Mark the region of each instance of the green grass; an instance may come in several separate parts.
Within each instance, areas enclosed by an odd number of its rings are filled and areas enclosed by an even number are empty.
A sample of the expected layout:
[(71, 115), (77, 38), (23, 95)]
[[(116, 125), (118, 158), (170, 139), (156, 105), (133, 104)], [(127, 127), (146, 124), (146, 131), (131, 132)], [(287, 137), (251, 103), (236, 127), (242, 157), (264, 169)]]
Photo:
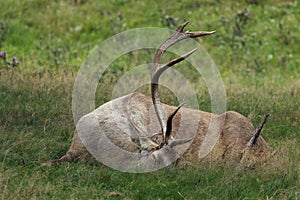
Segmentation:
[[(17, 68), (12, 69), (0, 63), (0, 199), (269, 199), (300, 199), (300, 149), (300, 71), (299, 36), (298, 29), (300, 22), (300, 4), (292, 1), (265, 1), (256, 5), (245, 1), (240, 3), (215, 1), (194, 2), (190, 0), (178, 0), (171, 3), (164, 1), (155, 1), (148, 3), (141, 1), (119, 0), (98, 2), (86, 0), (76, 3), (72, 0), (51, 1), (26, 0), (17, 2), (9, 0), (1, 2), (0, 10), (0, 51), (6, 50), (9, 58), (15, 55), (21, 62)], [(83, 60), (93, 47), (103, 40), (119, 32), (133, 28), (152, 27), (167, 27), (174, 28), (185, 20), (191, 21), (188, 30), (218, 30), (215, 35), (199, 40), (218, 66), (226, 88), (228, 110), (235, 110), (248, 117), (256, 127), (263, 115), (270, 112), (271, 116), (263, 132), (263, 136), (273, 150), (279, 147), (279, 156), (267, 164), (253, 169), (238, 170), (230, 166), (172, 166), (153, 173), (143, 174), (132, 174), (119, 172), (104, 166), (78, 162), (67, 163), (49, 168), (40, 167), (41, 162), (62, 156), (69, 148), (75, 127), (73, 121), (71, 106), (72, 100), (72, 89), (76, 74)], [(131, 53), (116, 60), (105, 74), (97, 91), (96, 100), (98, 105), (110, 100), (113, 87), (119, 77), (134, 66), (151, 61), (151, 51)], [(197, 86), (197, 95), (200, 109), (210, 111), (210, 99), (206, 87), (200, 77), (194, 75), (193, 69), (185, 68), (181, 65), (175, 68), (191, 79), (193, 86)], [(176, 98), (167, 90), (163, 96), (163, 101), (170, 104), (176, 104)], [(167, 24), (166, 15), (180, 19), (177, 25)], [(116, 197), (110, 192), (119, 192), (122, 196)], [(149, 88), (139, 88), (148, 95)], [(121, 20), (117, 15), (118, 11), (123, 15)]]

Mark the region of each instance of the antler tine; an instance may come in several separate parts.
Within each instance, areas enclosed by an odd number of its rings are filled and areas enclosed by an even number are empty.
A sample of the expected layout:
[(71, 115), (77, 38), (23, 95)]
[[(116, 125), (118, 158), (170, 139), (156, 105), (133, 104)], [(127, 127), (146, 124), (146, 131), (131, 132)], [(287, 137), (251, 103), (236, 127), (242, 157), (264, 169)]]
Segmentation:
[(269, 114), (265, 115), (259, 126), (256, 130), (256, 131), (248, 143), (248, 147), (250, 147), (254, 146), (257, 141), (258, 137), (259, 137), (264, 125), (266, 122), (269, 116)]
[(181, 103), (176, 109), (177, 110), (173, 111), (174, 112), (170, 114), (167, 121), (167, 127), (165, 139), (165, 144), (168, 144), (168, 141), (171, 135), (172, 127), (172, 121), (174, 117), (179, 110), (185, 103)]
[(197, 48), (194, 49), (187, 53), (177, 58), (172, 60), (165, 64), (157, 68), (156, 72), (154, 73), (152, 77), (152, 81), (150, 82), (154, 83), (157, 83), (158, 85), (158, 81), (161, 74), (170, 67), (182, 61), (191, 55), (196, 51), (197, 51)]
[(179, 32), (183, 32), (184, 28), (190, 23), (187, 21), (182, 24), (180, 25), (179, 26), (176, 31)]
[(186, 31), (185, 34), (189, 35), (190, 38), (195, 38), (203, 36), (210, 35), (216, 32), (217, 31), (212, 31), (208, 32), (204, 31), (194, 32)]
[[(159, 64), (161, 60), (163, 55), (167, 49), (183, 39), (200, 37), (203, 36), (212, 34), (216, 31), (206, 32), (197, 31), (199, 32), (193, 32), (189, 31), (183, 32), (184, 28), (188, 25), (189, 22), (185, 22), (177, 28), (176, 32), (175, 32), (166, 40), (162, 43), (156, 51), (154, 56), (152, 70), (152, 71), (151, 94), (156, 114), (161, 127), (162, 132), (164, 141), (165, 144), (166, 142), (167, 125), (166, 122), (164, 112), (161, 105), (159, 92), (158, 89), (159, 88), (158, 84), (159, 76), (167, 69), (177, 63), (183, 60), (194, 52), (196, 49), (184, 55), (179, 58), (175, 59), (164, 65), (160, 67), (159, 68)], [(170, 120), (170, 116), (169, 118), (171, 124), (173, 116)], [(174, 115), (175, 115), (178, 110), (177, 110)]]

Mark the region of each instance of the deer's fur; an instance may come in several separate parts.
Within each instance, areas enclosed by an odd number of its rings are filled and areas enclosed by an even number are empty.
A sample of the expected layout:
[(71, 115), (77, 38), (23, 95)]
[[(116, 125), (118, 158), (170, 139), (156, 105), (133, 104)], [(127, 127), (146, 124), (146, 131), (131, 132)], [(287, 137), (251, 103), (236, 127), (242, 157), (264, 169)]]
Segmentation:
[[(223, 114), (219, 115), (192, 109), (182, 108), (176, 115), (173, 120), (173, 127), (171, 135), (177, 138), (184, 138), (196, 129), (196, 134), (192, 141), (190, 146), (180, 159), (181, 160), (193, 161), (226, 162), (242, 163), (246, 165), (251, 165), (264, 160), (270, 155), (269, 147), (260, 135), (257, 142), (254, 147), (248, 147), (247, 145), (254, 133), (255, 129), (249, 120), (242, 115), (233, 111), (229, 111)], [(140, 152), (141, 148), (139, 143), (132, 135), (128, 135), (127, 130), (131, 130), (137, 134), (139, 133), (132, 128), (138, 124), (145, 124), (148, 129), (148, 133), (157, 133), (159, 125), (157, 120), (151, 122), (150, 116), (153, 109), (151, 98), (139, 93), (133, 93), (123, 97), (119, 98), (102, 105), (90, 114), (96, 116), (102, 129), (106, 132), (108, 138), (112, 140), (115, 144), (121, 148), (131, 152)], [(204, 158), (200, 159), (199, 156), (200, 147), (207, 132), (208, 127), (212, 118), (225, 118), (224, 124), (218, 141), (211, 152)], [(87, 150), (83, 144), (77, 132), (75, 132), (72, 144), (66, 155), (59, 159), (47, 163), (48, 165), (65, 161), (70, 161), (74, 159), (86, 160), (95, 159)], [(180, 124), (181, 116), (184, 111), (186, 113), (184, 122), (193, 121), (195, 117), (199, 119), (197, 126), (190, 126), (187, 123), (184, 130), (180, 132), (177, 131)], [(177, 108), (166, 104), (162, 104), (164, 110), (168, 114), (172, 113)], [(114, 104), (125, 105), (126, 109), (112, 111)], [(118, 127), (116, 124), (115, 114), (118, 114), (124, 118), (118, 121)], [(84, 116), (80, 121), (84, 122), (87, 116)], [(120, 126), (128, 127), (120, 130)], [(106, 113), (115, 113), (109, 116)], [(162, 139), (158, 137), (156, 140)]]
[[(249, 120), (241, 114), (233, 111), (229, 111), (219, 115), (183, 107), (179, 109), (175, 107), (160, 103), (158, 89), (158, 80), (161, 73), (169, 67), (182, 60), (193, 53), (193, 50), (187, 54), (170, 62), (162, 67), (157, 69), (153, 69), (151, 89), (152, 94), (152, 98), (139, 93), (132, 93), (127, 95), (110, 101), (102, 105), (92, 112), (82, 117), (77, 124), (77, 129), (89, 131), (91, 129), (96, 129), (95, 122), (103, 131), (98, 134), (105, 134), (108, 139), (118, 147), (129, 152), (139, 153), (145, 151), (147, 152), (146, 159), (157, 159), (167, 163), (174, 158), (180, 162), (182, 160), (192, 161), (227, 162), (241, 163), (246, 165), (250, 165), (264, 160), (271, 154), (268, 145), (255, 129)], [(76, 131), (74, 135), (72, 144), (66, 155), (59, 159), (46, 162), (47, 165), (68, 161), (76, 158), (86, 160), (94, 159), (81, 140), (80, 134)], [(187, 22), (178, 28), (176, 33), (163, 43), (155, 54), (154, 63), (159, 63), (165, 50), (177, 42), (188, 37), (197, 37), (210, 34), (213, 32), (183, 32), (183, 28), (187, 25)], [(216, 122), (213, 128), (219, 137), (209, 154), (203, 156), (200, 151), (212, 121)], [(174, 149), (181, 155), (167, 154), (163, 153)], [(175, 116), (169, 117), (167, 121), (163, 115), (168, 116)], [(173, 126), (167, 127), (168, 123)]]

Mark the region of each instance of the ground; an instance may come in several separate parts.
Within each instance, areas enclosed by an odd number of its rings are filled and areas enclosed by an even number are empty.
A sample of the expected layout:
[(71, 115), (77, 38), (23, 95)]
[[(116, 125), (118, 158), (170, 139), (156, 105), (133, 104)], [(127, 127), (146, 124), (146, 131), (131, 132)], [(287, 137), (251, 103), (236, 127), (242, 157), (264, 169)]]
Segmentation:
[[(112, 198), (129, 199), (300, 199), (299, 163), (300, 129), (299, 123), (300, 109), (300, 59), (299, 48), (300, 36), (298, 32), (300, 17), (300, 4), (296, 1), (244, 1), (240, 3), (232, 2), (210, 1), (194, 2), (190, 0), (144, 2), (144, 1), (117, 0), (100, 2), (87, 0), (75, 1), (70, 0), (56, 1), (23, 0), (18, 2), (10, 1), (2, 1), (0, 9), (0, 51), (6, 51), (7, 61), (12, 62), (10, 57), (15, 56), (19, 63), (15, 68), (0, 61), (0, 198), (5, 199), (108, 199)], [(198, 40), (218, 66), (226, 91), (227, 110), (234, 110), (246, 116), (256, 127), (265, 114), (270, 114), (270, 118), (262, 132), (263, 136), (272, 149), (279, 149), (278, 157), (270, 163), (250, 169), (240, 169), (230, 166), (195, 165), (179, 166), (172, 166), (153, 173), (143, 174), (122, 173), (101, 165), (78, 162), (67, 163), (49, 168), (41, 167), (42, 162), (62, 156), (70, 146), (75, 127), (72, 114), (72, 89), (74, 81), (83, 60), (98, 43), (117, 33), (134, 28), (153, 27), (167, 27), (173, 29), (186, 20), (191, 21), (188, 30), (217, 30), (214, 35)], [(147, 51), (134, 52), (116, 59), (105, 73), (99, 84), (96, 94), (96, 104), (100, 105), (110, 100), (113, 87), (118, 78), (135, 66), (151, 62), (152, 49)], [(211, 110), (210, 97), (205, 84), (193, 68), (182, 62), (176, 69), (191, 80), (191, 85), (195, 87), (200, 110), (207, 111)], [(163, 88), (162, 102), (177, 105), (177, 101), (169, 90)], [(137, 91), (149, 94), (149, 89), (146, 85)], [(175, 56), (167, 53), (166, 60)]]

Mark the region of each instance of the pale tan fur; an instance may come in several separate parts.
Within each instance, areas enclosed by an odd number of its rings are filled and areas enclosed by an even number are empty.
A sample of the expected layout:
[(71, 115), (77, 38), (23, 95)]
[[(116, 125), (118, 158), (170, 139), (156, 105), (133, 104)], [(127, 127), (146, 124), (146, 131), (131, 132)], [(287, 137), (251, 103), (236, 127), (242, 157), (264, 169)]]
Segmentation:
[[(180, 137), (184, 138), (196, 129), (196, 133), (188, 149), (178, 161), (189, 161), (193, 162), (197, 161), (204, 162), (224, 163), (226, 162), (241, 163), (245, 165), (252, 165), (258, 162), (264, 161), (270, 154), (269, 148), (264, 139), (260, 136), (256, 144), (250, 148), (247, 144), (255, 132), (255, 129), (249, 120), (242, 115), (233, 111), (229, 111), (220, 115), (213, 114), (193, 109), (183, 108), (174, 116), (173, 123), (172, 136)], [(139, 135), (135, 138), (127, 132), (120, 130), (116, 131), (115, 123), (113, 118), (107, 116), (107, 111), (112, 112), (107, 108), (112, 104), (119, 104), (126, 107), (123, 111), (115, 110), (115, 114), (126, 115), (123, 117), (129, 119), (129, 123), (134, 126), (135, 124), (147, 126), (147, 133), (151, 136), (159, 131), (159, 124), (156, 118), (151, 119), (152, 105), (151, 98), (139, 93), (133, 93), (124, 97), (110, 101), (93, 111), (97, 118), (101, 127), (105, 132), (106, 136), (114, 143), (121, 148), (131, 152), (139, 152), (141, 148), (139, 141)], [(200, 148), (206, 135), (209, 124), (212, 119), (219, 120), (225, 120), (222, 126), (220, 136), (216, 144), (210, 153), (204, 158), (199, 157)], [(77, 132), (75, 132), (72, 144), (66, 155), (59, 159), (46, 162), (46, 166), (74, 159), (87, 160), (94, 160), (93, 156), (85, 148)], [(177, 108), (162, 103), (163, 108), (167, 115), (173, 112)], [(188, 113), (181, 123), (185, 124), (184, 130), (178, 131), (180, 123), (182, 112)], [(159, 135), (151, 137), (151, 140), (159, 143), (161, 139)], [(189, 121), (193, 122), (194, 118), (198, 118), (198, 124), (189, 124)], [(140, 134), (137, 130), (134, 134)]]

